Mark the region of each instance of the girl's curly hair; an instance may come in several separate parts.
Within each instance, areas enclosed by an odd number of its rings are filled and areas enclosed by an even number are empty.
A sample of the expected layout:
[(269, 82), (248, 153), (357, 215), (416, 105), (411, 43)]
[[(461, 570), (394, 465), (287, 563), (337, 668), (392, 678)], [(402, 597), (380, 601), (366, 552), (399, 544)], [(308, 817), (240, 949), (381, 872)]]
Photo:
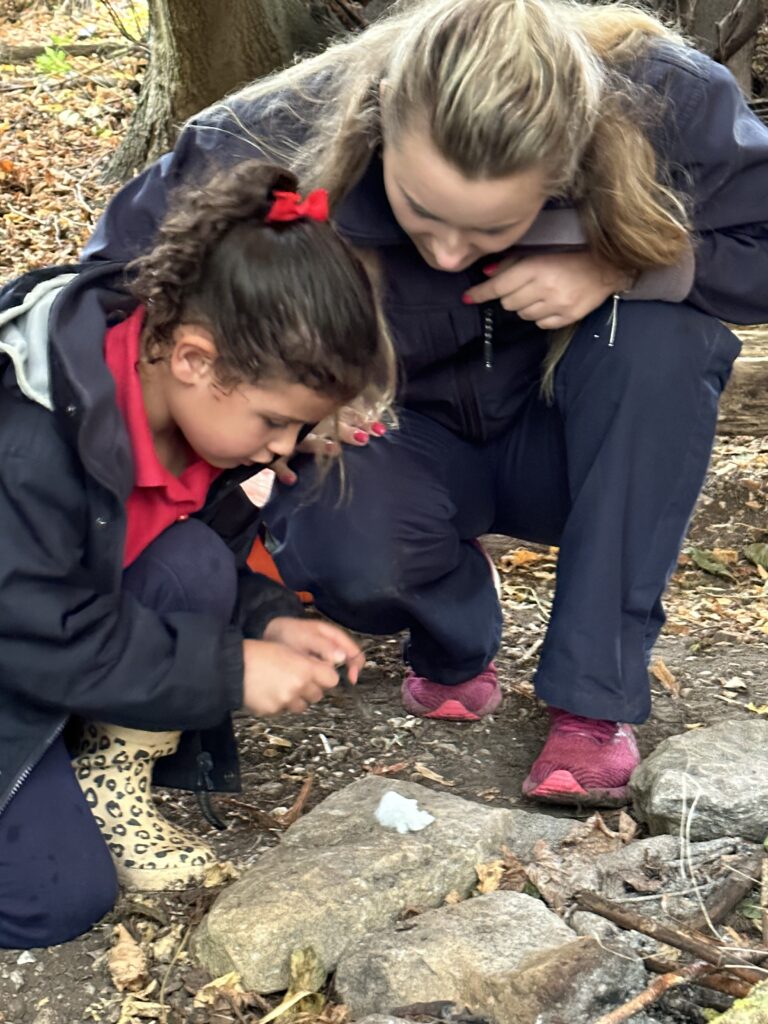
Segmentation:
[(389, 335), (381, 315), (373, 283), (360, 258), (328, 223), (305, 219), (288, 222), (264, 223), (276, 190), (295, 191), (298, 183), (290, 171), (251, 159), (216, 173), (207, 183), (177, 193), (161, 225), (152, 250), (129, 265), (131, 291), (146, 307), (143, 356), (151, 360), (162, 359), (172, 347), (174, 327), (182, 323), (198, 323), (211, 331), (219, 354), (213, 370), (221, 387), (277, 380), (299, 383), (343, 403), (359, 398), (369, 409), (387, 408), (393, 392), (395, 360)]

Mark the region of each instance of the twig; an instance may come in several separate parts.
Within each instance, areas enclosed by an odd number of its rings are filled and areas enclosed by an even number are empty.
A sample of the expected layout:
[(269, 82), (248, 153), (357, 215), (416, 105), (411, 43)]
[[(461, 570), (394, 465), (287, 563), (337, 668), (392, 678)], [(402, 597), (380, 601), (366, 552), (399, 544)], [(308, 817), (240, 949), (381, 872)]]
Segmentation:
[(360, 29), (364, 29), (368, 24), (367, 19), (346, 0), (329, 0), (329, 5), (342, 23), (347, 21), (352, 23), (353, 28)]
[(690, 953), (700, 959), (719, 968), (726, 968), (738, 977), (753, 984), (765, 978), (765, 972), (755, 968), (747, 961), (731, 954), (716, 943), (702, 936), (694, 935), (680, 928), (668, 925), (646, 918), (634, 911), (624, 909), (616, 904), (592, 892), (580, 891), (575, 894), (575, 900), (581, 908), (598, 914), (626, 929), (634, 930), (667, 944)]
[[(752, 988), (750, 983), (731, 977), (727, 974), (708, 967), (707, 972), (696, 978), (695, 984), (738, 998), (742, 998), (749, 994)], [(655, 957), (644, 957), (645, 968), (654, 973), (662, 974), (675, 973), (678, 969), (678, 964)]]
[(762, 868), (761, 897), (760, 903), (762, 912), (762, 935), (764, 944), (768, 944), (768, 855), (763, 860)]
[(655, 1002), (667, 991), (675, 986), (692, 980), (705, 970), (707, 965), (703, 963), (695, 963), (680, 967), (673, 973), (667, 973), (660, 976), (634, 998), (593, 1022), (593, 1024), (618, 1024), (627, 1020)]
[(162, 1013), (162, 1024), (166, 1024), (168, 1013), (168, 1008), (165, 1001), (165, 992), (173, 967), (184, 949), (191, 933), (193, 923), (189, 923), (182, 937), (166, 970), (161, 983), (158, 1000)]
[(296, 799), (291, 807), (283, 814), (279, 816), (278, 820), (282, 828), (286, 828), (293, 824), (299, 817), (302, 813), (312, 788), (314, 781), (314, 776), (310, 774), (306, 778)]
[[(742, 863), (742, 869), (733, 869), (728, 865), (730, 875), (720, 886), (714, 899), (705, 906), (710, 923), (717, 924), (723, 922), (743, 899), (747, 896), (754, 886), (753, 876), (759, 872), (760, 868), (759, 854)], [(687, 926), (694, 931), (704, 928), (708, 922), (704, 914), (700, 913), (687, 921)]]

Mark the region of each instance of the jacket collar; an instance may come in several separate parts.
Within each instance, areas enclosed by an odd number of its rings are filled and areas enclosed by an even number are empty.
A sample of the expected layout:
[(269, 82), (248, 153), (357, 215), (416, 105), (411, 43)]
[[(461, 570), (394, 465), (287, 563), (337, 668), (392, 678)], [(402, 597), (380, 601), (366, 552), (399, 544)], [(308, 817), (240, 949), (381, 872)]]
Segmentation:
[[(382, 246), (399, 245), (410, 240), (395, 218), (386, 195), (381, 158), (378, 152), (373, 154), (363, 175), (340, 204), (334, 218), (339, 231), (354, 245), (374, 248)], [(515, 244), (514, 249), (566, 249), (583, 247), (587, 241), (583, 226), (576, 210), (563, 200), (549, 200), (527, 233)]]

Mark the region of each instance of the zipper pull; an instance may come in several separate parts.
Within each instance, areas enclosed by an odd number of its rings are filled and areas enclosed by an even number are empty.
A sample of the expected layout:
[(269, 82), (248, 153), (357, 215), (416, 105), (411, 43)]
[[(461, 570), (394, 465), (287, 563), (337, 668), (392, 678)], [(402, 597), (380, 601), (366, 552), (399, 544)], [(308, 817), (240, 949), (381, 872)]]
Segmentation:
[(483, 352), (485, 369), (490, 371), (493, 367), (493, 359), (494, 355), (493, 346), (493, 312), (492, 308), (489, 304), (483, 311)]

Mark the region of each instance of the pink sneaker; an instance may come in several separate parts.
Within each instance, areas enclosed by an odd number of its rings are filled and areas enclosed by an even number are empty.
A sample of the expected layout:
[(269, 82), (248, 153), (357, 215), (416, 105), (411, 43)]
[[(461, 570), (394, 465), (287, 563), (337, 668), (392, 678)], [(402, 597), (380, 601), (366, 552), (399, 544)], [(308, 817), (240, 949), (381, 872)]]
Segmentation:
[(548, 738), (522, 787), (523, 795), (546, 802), (587, 806), (621, 806), (629, 802), (629, 778), (641, 760), (633, 730), (630, 725), (578, 716), (555, 708), (549, 708), (551, 722)]
[(463, 683), (455, 685), (438, 684), (416, 674), (409, 668), (404, 679), (401, 692), (403, 705), (408, 712), (421, 717), (457, 721), (476, 721), (496, 710), (501, 702), (501, 693), (495, 665), (492, 661), (482, 673)]

